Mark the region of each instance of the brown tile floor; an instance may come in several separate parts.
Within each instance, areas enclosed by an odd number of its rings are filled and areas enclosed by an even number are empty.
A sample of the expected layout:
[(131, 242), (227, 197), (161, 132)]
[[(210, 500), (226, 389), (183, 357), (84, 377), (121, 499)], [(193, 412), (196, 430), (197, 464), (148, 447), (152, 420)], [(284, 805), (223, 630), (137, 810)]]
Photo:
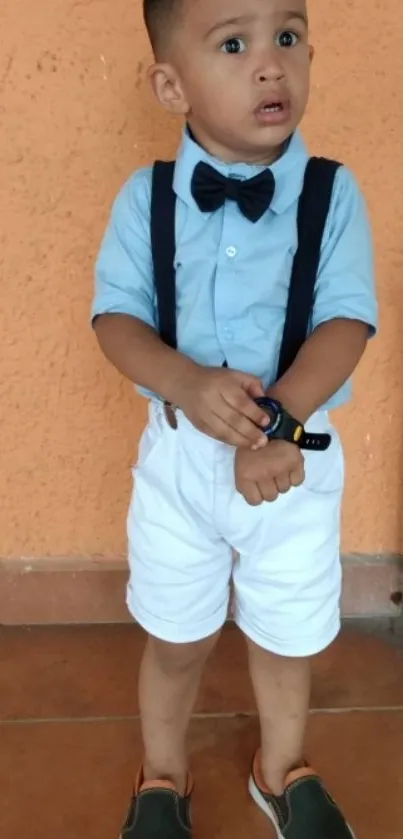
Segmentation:
[[(142, 634), (136, 627), (0, 629), (0, 838), (12, 839), (114, 839), (126, 807), (132, 777), (140, 758), (140, 738), (134, 697), (136, 673), (143, 643)], [(315, 684), (309, 734), (309, 754), (356, 827), (358, 839), (401, 839), (403, 832), (403, 767), (402, 763), (403, 701), (403, 670), (400, 652), (383, 639), (349, 630), (315, 663)], [(189, 744), (198, 787), (195, 802), (196, 839), (273, 839), (268, 826), (248, 799), (245, 786), (250, 759), (259, 736), (247, 676), (244, 646), (234, 626), (227, 629), (207, 672), (198, 709), (203, 715), (193, 721)]]

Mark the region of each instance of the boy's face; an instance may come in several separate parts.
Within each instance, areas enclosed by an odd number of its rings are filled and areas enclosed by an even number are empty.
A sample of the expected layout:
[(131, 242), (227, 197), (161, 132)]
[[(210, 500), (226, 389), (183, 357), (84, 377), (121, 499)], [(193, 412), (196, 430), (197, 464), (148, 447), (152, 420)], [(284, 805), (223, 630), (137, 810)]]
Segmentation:
[(158, 63), (151, 71), (153, 85), (159, 99), (170, 112), (184, 115), (198, 140), (210, 153), (222, 159), (269, 163), (277, 156), (284, 142), (300, 123), (308, 101), (312, 49), (309, 45), (305, 0), (181, 0), (182, 5), (178, 22), (170, 36), (164, 56), (166, 63)]

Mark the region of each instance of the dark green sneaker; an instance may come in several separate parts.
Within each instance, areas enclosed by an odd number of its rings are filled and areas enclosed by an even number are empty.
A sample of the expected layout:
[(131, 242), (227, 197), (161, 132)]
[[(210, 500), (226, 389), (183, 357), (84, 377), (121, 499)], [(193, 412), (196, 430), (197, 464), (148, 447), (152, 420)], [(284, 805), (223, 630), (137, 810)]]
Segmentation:
[(190, 808), (192, 789), (192, 785), (190, 781), (185, 796), (180, 796), (173, 784), (167, 781), (144, 782), (140, 773), (134, 792), (128, 816), (122, 831), (120, 839), (191, 839), (191, 819)]
[(320, 778), (313, 770), (308, 767), (291, 772), (287, 778), (284, 794), (280, 796), (273, 795), (264, 784), (259, 771), (258, 759), (255, 759), (249, 783), (249, 790), (253, 799), (275, 827), (278, 839), (354, 839), (354, 835), (337, 805), (327, 792)]

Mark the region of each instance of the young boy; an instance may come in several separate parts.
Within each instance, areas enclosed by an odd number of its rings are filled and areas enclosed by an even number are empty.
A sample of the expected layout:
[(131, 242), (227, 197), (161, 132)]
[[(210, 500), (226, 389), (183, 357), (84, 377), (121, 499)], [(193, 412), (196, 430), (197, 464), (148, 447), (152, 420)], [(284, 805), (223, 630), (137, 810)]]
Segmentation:
[[(128, 523), (130, 575), (127, 600), (130, 612), (149, 634), (139, 682), (144, 758), (122, 839), (189, 839), (192, 788), (184, 743), (204, 664), (227, 617), (230, 580), (234, 585), (235, 619), (248, 643), (251, 676), (260, 719), (261, 743), (253, 763), (249, 792), (284, 839), (352, 839), (352, 832), (322, 782), (304, 759), (304, 741), (310, 694), (310, 658), (328, 646), (338, 634), (341, 575), (339, 556), (339, 519), (343, 482), (343, 458), (337, 434), (331, 426), (326, 411), (350, 399), (350, 378), (376, 325), (371, 244), (364, 204), (352, 175), (342, 166), (337, 171), (323, 239), (308, 338), (285, 373), (276, 377), (292, 267), (298, 244), (297, 210), (309, 157), (297, 129), (307, 106), (313, 50), (309, 43), (305, 0), (144, 0), (145, 19), (157, 61), (149, 71), (153, 89), (163, 108), (186, 119), (174, 174), (176, 246), (175, 252), (177, 349), (160, 340), (150, 229), (152, 168), (140, 170), (129, 179), (116, 200), (97, 262), (93, 322), (101, 349), (112, 364), (150, 398), (150, 421), (141, 441)], [(302, 424), (322, 450), (301, 449)], [(256, 400), (265, 395), (271, 400), (260, 407)]]

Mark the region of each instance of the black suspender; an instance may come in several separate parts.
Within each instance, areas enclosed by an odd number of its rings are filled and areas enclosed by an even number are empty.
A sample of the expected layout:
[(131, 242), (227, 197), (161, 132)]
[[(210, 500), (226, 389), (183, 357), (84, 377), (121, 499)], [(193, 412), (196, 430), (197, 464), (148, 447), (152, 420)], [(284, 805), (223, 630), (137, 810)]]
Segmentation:
[(297, 218), (298, 240), (298, 248), (294, 259), (290, 283), (287, 309), (279, 360), (278, 379), (289, 369), (306, 339), (309, 329), (315, 294), (315, 287), (320, 260), (322, 239), (330, 207), (335, 177), (340, 164), (334, 161), (313, 157), (308, 162), (306, 169), (303, 188), (299, 201)]
[(176, 323), (176, 281), (175, 262), (176, 240), (175, 230), (176, 212), (176, 198), (173, 188), (173, 181), (175, 166), (174, 162), (155, 161), (153, 172), (151, 202), (151, 243), (157, 301), (159, 334), (164, 342), (175, 350), (177, 346)]
[[(324, 158), (311, 158), (307, 165), (302, 193), (299, 201), (297, 221), (298, 235), (298, 248), (294, 260), (290, 282), (289, 295), (279, 362), (278, 378), (283, 375), (293, 362), (308, 334), (313, 306), (316, 281), (320, 259), (322, 238), (329, 210), (336, 173), (341, 164)], [(175, 163), (158, 161), (154, 165), (152, 187), (151, 210), (151, 240), (157, 301), (159, 332), (163, 341), (172, 348), (177, 348), (175, 252), (176, 248), (175, 221), (176, 198), (173, 188)]]

